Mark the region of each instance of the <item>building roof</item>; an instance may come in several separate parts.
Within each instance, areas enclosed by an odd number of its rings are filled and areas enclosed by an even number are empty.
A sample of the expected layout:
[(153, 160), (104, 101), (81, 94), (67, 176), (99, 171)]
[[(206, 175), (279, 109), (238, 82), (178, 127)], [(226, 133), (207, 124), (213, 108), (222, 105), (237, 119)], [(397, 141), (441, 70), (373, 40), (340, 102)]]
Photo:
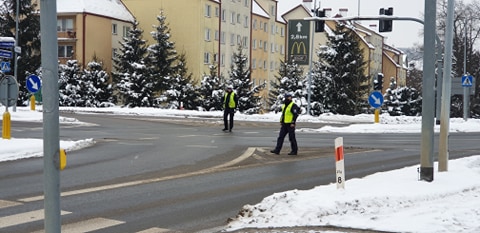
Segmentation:
[(254, 0), (253, 3), (253, 7), (252, 11), (254, 15), (255, 14), (266, 18), (270, 18), (269, 14), (257, 3), (258, 2)]
[(100, 15), (122, 21), (132, 22), (134, 21), (134, 17), (128, 9), (122, 2), (121, 0), (65, 0), (57, 0), (57, 13), (61, 14), (64, 13), (88, 13), (96, 15)]

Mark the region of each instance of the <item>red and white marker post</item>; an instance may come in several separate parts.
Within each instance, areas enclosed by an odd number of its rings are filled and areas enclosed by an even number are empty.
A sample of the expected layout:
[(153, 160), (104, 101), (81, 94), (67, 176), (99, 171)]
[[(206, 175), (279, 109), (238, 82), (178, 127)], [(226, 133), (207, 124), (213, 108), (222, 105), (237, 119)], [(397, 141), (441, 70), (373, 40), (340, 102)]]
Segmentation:
[(344, 157), (343, 137), (339, 137), (335, 139), (335, 148), (336, 168), (336, 177), (337, 189), (341, 189), (340, 188), (344, 189), (345, 177)]

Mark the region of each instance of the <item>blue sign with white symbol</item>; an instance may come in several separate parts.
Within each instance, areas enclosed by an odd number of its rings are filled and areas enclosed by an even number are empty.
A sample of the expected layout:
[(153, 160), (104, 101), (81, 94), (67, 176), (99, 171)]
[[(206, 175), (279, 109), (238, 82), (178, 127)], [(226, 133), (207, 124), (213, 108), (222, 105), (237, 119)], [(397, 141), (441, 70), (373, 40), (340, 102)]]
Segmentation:
[(368, 99), (370, 105), (374, 108), (379, 108), (383, 103), (384, 99), (382, 93), (378, 91), (375, 91), (371, 93)]
[(10, 51), (4, 50), (0, 50), (0, 57), (3, 58), (7, 58), (11, 59), (12, 58), (12, 54), (14, 54)]
[(0, 47), (3, 48), (13, 48), (15, 44), (15, 42), (13, 41), (0, 41)]
[(27, 90), (33, 93), (35, 93), (40, 90), (41, 86), (41, 81), (39, 77), (35, 75), (29, 75), (26, 81)]
[(7, 72), (11, 71), (10, 64), (10, 62), (0, 62), (0, 67), (2, 72)]
[(463, 75), (462, 78), (462, 86), (465, 87), (471, 87), (473, 84), (473, 77), (470, 75), (466, 76), (468, 75)]

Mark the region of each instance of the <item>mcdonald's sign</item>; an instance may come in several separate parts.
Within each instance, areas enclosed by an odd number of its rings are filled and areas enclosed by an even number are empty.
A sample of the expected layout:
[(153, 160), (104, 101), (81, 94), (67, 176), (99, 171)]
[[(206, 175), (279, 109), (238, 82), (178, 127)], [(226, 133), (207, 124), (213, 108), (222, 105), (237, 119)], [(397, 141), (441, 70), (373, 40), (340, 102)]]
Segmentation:
[(288, 57), (294, 59), (297, 64), (304, 65), (309, 65), (310, 41), (310, 21), (298, 20), (290, 20), (288, 23)]

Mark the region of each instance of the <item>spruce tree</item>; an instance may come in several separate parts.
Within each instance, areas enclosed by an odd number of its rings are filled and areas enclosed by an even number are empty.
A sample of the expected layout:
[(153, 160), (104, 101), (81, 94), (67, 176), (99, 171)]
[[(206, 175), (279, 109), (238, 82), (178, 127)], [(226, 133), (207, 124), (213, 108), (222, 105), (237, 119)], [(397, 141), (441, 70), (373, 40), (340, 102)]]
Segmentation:
[(109, 75), (105, 70), (101, 61), (100, 62), (95, 56), (92, 61), (88, 63), (87, 67), (84, 71), (84, 88), (88, 91), (83, 97), (85, 100), (85, 107), (103, 107), (110, 106), (114, 105), (115, 101), (114, 101), (112, 84), (109, 81)]
[(370, 88), (368, 81), (370, 80), (365, 74), (365, 62), (363, 57), (363, 53), (359, 46), (359, 42), (356, 35), (348, 25), (337, 23), (336, 29), (333, 32), (334, 35), (328, 37), (327, 47), (329, 52), (320, 52), (320, 59), (326, 63), (326, 68), (325, 77), (332, 77), (332, 83), (331, 102), (327, 103), (331, 106), (329, 110), (334, 113), (338, 114), (355, 115), (361, 113), (368, 105), (366, 97)]
[(270, 90), (269, 97), (270, 110), (272, 110), (276, 112), (280, 111), (285, 93), (291, 93), (295, 102), (301, 107), (305, 101), (305, 88), (304, 84), (303, 69), (293, 60), (291, 59), (286, 61), (281, 61), (280, 68), (275, 80), (270, 83), (272, 89)]
[[(123, 38), (123, 42), (120, 42), (121, 48), (114, 54), (113, 63), (115, 70), (112, 74), (113, 82), (119, 82), (122, 78), (123, 73), (130, 73), (139, 72), (138, 66), (145, 65), (145, 58), (147, 54), (147, 49), (146, 40), (143, 39), (143, 30), (138, 27), (139, 23), (138, 21), (134, 21), (132, 28), (127, 32), (127, 36)], [(146, 69), (143, 70), (146, 72)]]
[(234, 62), (231, 67), (230, 76), (230, 81), (233, 86), (235, 91), (239, 98), (238, 108), (240, 112), (247, 114), (252, 114), (259, 113), (261, 105), (261, 97), (257, 95), (264, 88), (266, 84), (264, 83), (258, 86), (254, 86), (254, 84), (251, 80), (251, 72), (248, 66), (248, 60), (247, 56), (243, 52), (242, 47), (238, 47), (238, 52), (233, 54)]
[(120, 96), (120, 100), (124, 106), (133, 107), (141, 107), (139, 106), (149, 107), (153, 106), (154, 83), (151, 74), (148, 69), (145, 61), (147, 54), (146, 40), (142, 39), (143, 30), (137, 27), (139, 22), (135, 21), (133, 26), (124, 38), (119, 52), (115, 53), (114, 60), (114, 64), (115, 70), (112, 74), (116, 87)]
[(59, 65), (59, 106), (83, 106), (82, 93), (82, 86), (83, 86), (81, 78), (81, 71), (77, 60), (68, 60), (64, 66), (63, 64)]
[(170, 30), (166, 21), (166, 17), (162, 9), (157, 17), (158, 25), (154, 26), (155, 31), (152, 31), (151, 34), (155, 43), (148, 47), (148, 55), (147, 64), (152, 76), (155, 83), (155, 90), (162, 92), (166, 90), (170, 85), (172, 81), (172, 75), (176, 68), (174, 65), (178, 58), (177, 53), (175, 49), (175, 43), (170, 40)]
[[(41, 63), (40, 44), (40, 19), (37, 13), (37, 6), (34, 1), (19, 1), (19, 28), (17, 45), (21, 47), (21, 54), (18, 54), (19, 57), (17, 66), (17, 83), (25, 84), (27, 75), (33, 73), (40, 68)], [(4, 0), (2, 5), (0, 7), (0, 35), (7, 37), (11, 37), (15, 38), (16, 28), (16, 0)], [(19, 105), (25, 105), (30, 97), (25, 85), (19, 85), (19, 97), (17, 103)], [(11, 64), (11, 74), (14, 75), (15, 63), (12, 57)]]
[[(311, 93), (310, 113), (309, 114), (313, 116), (318, 116), (322, 114), (330, 111), (336, 104), (335, 96), (336, 94), (333, 88), (333, 81), (331, 75), (327, 72), (328, 64), (320, 57), (327, 55), (325, 54), (333, 51), (327, 47), (323, 47), (318, 54), (320, 59), (318, 61), (314, 61), (313, 69), (311, 75), (311, 85), (310, 89)], [(307, 88), (309, 80), (307, 78), (305, 81)]]
[(169, 103), (170, 108), (174, 108), (192, 110), (196, 110), (199, 103), (199, 95), (197, 90), (194, 85), (191, 73), (188, 73), (185, 54), (181, 54), (178, 59), (178, 63), (176, 66), (176, 71), (172, 75), (172, 82), (170, 82), (170, 88), (166, 91), (167, 100)]
[(218, 110), (222, 110), (224, 90), (220, 84), (220, 79), (217, 74), (217, 67), (214, 65), (210, 65), (210, 74), (204, 74), (201, 83), (199, 90), (200, 98), (200, 107), (205, 110), (210, 111)]

